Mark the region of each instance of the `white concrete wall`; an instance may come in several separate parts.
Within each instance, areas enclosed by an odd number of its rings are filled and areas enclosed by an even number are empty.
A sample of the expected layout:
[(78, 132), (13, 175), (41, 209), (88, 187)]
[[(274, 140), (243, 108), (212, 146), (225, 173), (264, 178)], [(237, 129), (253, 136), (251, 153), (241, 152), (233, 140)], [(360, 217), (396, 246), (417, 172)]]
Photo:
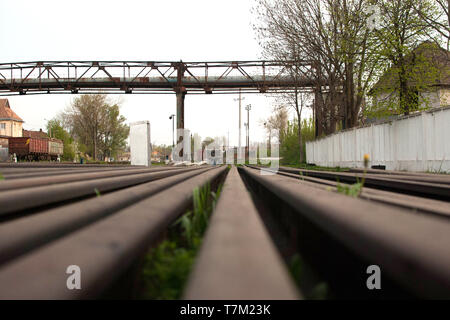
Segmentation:
[(315, 141), (306, 143), (306, 152), (307, 162), (321, 166), (336, 167), (363, 167), (363, 157), (366, 153), (370, 155), (370, 165), (385, 165), (387, 170), (404, 170), (422, 172), (430, 171), (435, 172), (439, 171), (450, 173), (450, 107), (444, 107), (409, 116), (397, 120), (349, 130), (334, 134)]
[(151, 150), (150, 129), (150, 125), (149, 121), (139, 121), (141, 122), (130, 123), (130, 145), (131, 161), (131, 165), (151, 166)]

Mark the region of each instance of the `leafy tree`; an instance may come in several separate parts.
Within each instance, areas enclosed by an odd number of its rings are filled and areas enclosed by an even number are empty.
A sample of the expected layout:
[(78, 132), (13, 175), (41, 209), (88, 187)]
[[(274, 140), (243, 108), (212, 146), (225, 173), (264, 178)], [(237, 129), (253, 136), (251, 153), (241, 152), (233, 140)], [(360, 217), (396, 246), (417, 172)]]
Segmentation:
[(125, 124), (126, 118), (120, 114), (119, 106), (117, 104), (108, 106), (105, 106), (105, 113), (104, 121), (100, 124), (99, 131), (100, 135), (99, 148), (102, 153), (104, 157), (113, 157), (117, 158), (118, 152), (124, 150), (126, 147), (126, 140), (129, 134), (129, 126)]
[[(280, 162), (283, 164), (296, 164), (303, 163), (298, 159), (306, 159), (305, 154), (306, 142), (314, 140), (315, 136), (315, 132), (314, 128), (313, 119), (309, 118), (310, 119), (303, 119), (301, 125), (301, 134), (303, 138), (302, 141), (301, 148), (300, 146), (298, 136), (298, 124), (297, 120), (291, 121), (288, 122), (286, 130), (283, 137), (283, 141), (280, 146), (280, 157), (282, 158)], [(303, 154), (300, 158), (300, 152)]]
[(418, 110), (419, 93), (428, 90), (431, 84), (430, 79), (437, 77), (438, 69), (426, 55), (427, 50), (415, 50), (420, 42), (427, 40), (432, 29), (421, 17), (423, 13), (431, 18), (436, 16), (435, 8), (430, 0), (422, 0), (419, 12), (415, 0), (377, 0), (372, 2), (379, 10), (378, 23), (374, 31), (378, 43), (376, 53), (384, 64), (383, 71), (386, 72), (374, 88), (372, 93), (377, 96), (378, 104), (370, 111), (375, 115), (382, 113), (402, 113), (407, 114), (411, 111)]
[(96, 161), (99, 155), (106, 156), (116, 156), (119, 151), (123, 150), (126, 146), (126, 140), (129, 134), (129, 128), (125, 123), (126, 119), (120, 115), (119, 105), (109, 103), (106, 95), (100, 94), (93, 95), (83, 95), (74, 99), (71, 105), (62, 115), (66, 126), (69, 130), (74, 138), (79, 142), (82, 150), (85, 145), (86, 152), (92, 156)]
[(63, 153), (62, 158), (67, 161), (72, 161), (75, 157), (75, 153), (73, 143), (73, 139), (68, 131), (63, 128), (63, 125), (61, 120), (55, 118), (47, 122), (47, 130), (50, 136), (50, 137), (62, 140), (64, 145), (64, 149)]

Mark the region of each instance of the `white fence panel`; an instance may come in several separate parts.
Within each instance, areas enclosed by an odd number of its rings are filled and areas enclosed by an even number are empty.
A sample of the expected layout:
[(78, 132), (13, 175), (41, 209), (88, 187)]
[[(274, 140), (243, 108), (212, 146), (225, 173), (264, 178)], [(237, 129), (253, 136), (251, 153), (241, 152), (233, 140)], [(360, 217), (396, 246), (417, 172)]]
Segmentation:
[(150, 129), (150, 125), (149, 121), (139, 121), (141, 122), (130, 123), (130, 145), (131, 161), (131, 165), (151, 166), (151, 151)]
[(364, 127), (351, 129), (334, 134), (315, 141), (306, 143), (306, 152), (307, 162), (322, 166), (363, 167), (363, 154), (370, 154), (371, 165), (384, 165), (389, 170), (427, 171), (436, 172), (450, 172), (450, 106), (441, 108), (435, 109), (389, 121)]

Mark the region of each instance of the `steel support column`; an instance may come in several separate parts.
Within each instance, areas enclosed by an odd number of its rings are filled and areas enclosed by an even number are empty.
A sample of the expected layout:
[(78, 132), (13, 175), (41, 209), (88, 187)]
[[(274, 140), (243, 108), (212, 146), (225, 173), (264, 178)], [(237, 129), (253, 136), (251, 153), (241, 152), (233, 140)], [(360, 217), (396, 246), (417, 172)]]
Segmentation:
[[(185, 70), (185, 66), (183, 62), (179, 61), (181, 62), (175, 64), (175, 68), (177, 71), (177, 83), (175, 89), (176, 96), (177, 112), (177, 144), (181, 143), (183, 142), (184, 130), (182, 136), (178, 133), (179, 129), (184, 129), (184, 104), (186, 92), (186, 89), (183, 84), (183, 78)], [(184, 159), (184, 148), (182, 148), (178, 155)]]
[(178, 92), (176, 93), (177, 119), (177, 129), (184, 129), (184, 104), (186, 92)]

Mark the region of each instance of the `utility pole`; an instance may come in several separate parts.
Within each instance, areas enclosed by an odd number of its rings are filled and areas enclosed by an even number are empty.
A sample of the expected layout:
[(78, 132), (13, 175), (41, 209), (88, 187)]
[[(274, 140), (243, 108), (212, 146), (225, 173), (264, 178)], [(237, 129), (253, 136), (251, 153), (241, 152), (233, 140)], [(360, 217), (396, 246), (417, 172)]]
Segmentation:
[(245, 97), (242, 97), (241, 94), (241, 89), (239, 89), (239, 97), (238, 99), (234, 99), (234, 101), (239, 101), (239, 134), (238, 145), (240, 151), (241, 145), (241, 104), (242, 100), (245, 100)]
[(250, 133), (249, 128), (249, 112), (251, 109), (251, 104), (248, 104), (245, 108), (247, 111), (247, 143), (246, 141), (247, 145), (247, 150), (249, 147), (249, 131)]

